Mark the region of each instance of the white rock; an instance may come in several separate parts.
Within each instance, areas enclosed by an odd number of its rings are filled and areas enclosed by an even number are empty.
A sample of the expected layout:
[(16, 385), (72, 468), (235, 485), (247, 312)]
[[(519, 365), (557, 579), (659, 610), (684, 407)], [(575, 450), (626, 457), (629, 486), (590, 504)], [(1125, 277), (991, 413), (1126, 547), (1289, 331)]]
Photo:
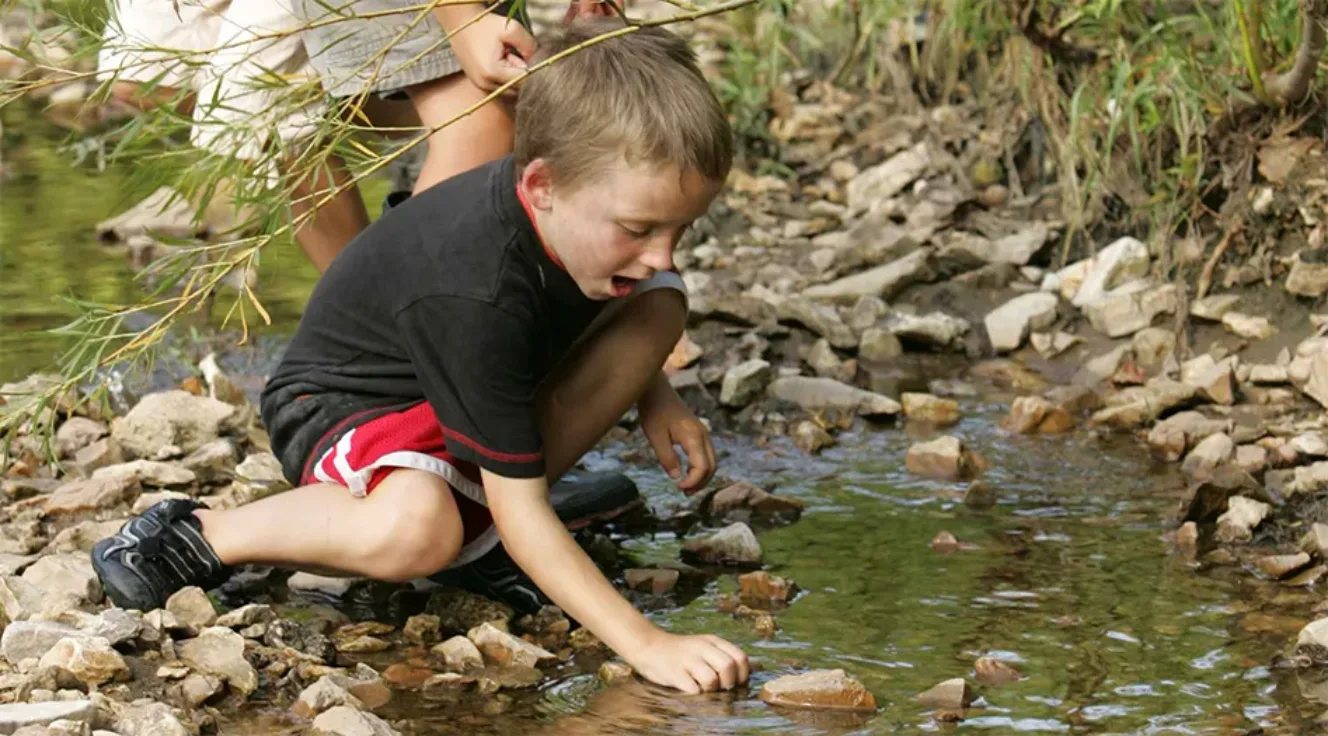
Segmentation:
[(1207, 296), (1191, 303), (1190, 314), (1197, 318), (1220, 323), (1222, 319), (1240, 300), (1240, 296), (1232, 294), (1221, 294)]
[(919, 142), (914, 146), (899, 153), (882, 163), (862, 171), (846, 185), (847, 202), (850, 210), (864, 211), (877, 203), (895, 196), (913, 181), (924, 174), (930, 166), (932, 156), (926, 142)]
[(1186, 458), (1182, 466), (1182, 472), (1192, 476), (1200, 476), (1211, 471), (1231, 458), (1235, 450), (1235, 443), (1226, 433), (1217, 433), (1207, 437), (1198, 443)]
[(316, 736), (400, 736), (400, 732), (394, 729), (379, 717), (347, 706), (338, 706), (329, 709), (314, 719), (312, 734)]
[(684, 551), (709, 564), (760, 565), (762, 553), (760, 546), (753, 532), (746, 523), (736, 522), (705, 538), (686, 540), (683, 545)]
[(1072, 304), (1081, 308), (1100, 299), (1116, 287), (1129, 281), (1147, 276), (1150, 264), (1150, 256), (1146, 245), (1134, 238), (1123, 237), (1103, 249), (1094, 257), (1081, 285), (1071, 300)]
[(1043, 292), (1035, 292), (1016, 297), (987, 315), (984, 322), (993, 347), (997, 352), (1008, 352), (1018, 349), (1031, 330), (1045, 328), (1055, 321), (1058, 301), (1057, 296)]
[(228, 628), (212, 627), (204, 631), (196, 638), (180, 642), (176, 646), (179, 658), (198, 671), (223, 678), (234, 688), (246, 696), (254, 692), (258, 685), (258, 673), (244, 657), (245, 645), (243, 637)]
[(90, 700), (79, 699), (68, 701), (57, 701), (38, 703), (21, 703), (0, 705), (0, 734), (10, 734), (26, 726), (46, 726), (57, 720), (67, 720), (91, 723), (97, 714), (97, 706)]
[(936, 277), (929, 260), (933, 250), (929, 248), (922, 248), (889, 263), (832, 282), (811, 287), (803, 291), (803, 296), (814, 299), (854, 300), (864, 296), (874, 296), (889, 299), (906, 287), (915, 283), (931, 280)]
[(197, 397), (183, 390), (171, 390), (147, 395), (128, 414), (113, 421), (111, 429), (112, 435), (126, 451), (139, 457), (152, 458), (169, 444), (178, 447), (187, 454), (218, 438), (221, 433), (229, 429), (237, 414), (235, 406), (206, 397)]
[(726, 406), (737, 407), (745, 406), (759, 396), (769, 383), (771, 376), (770, 363), (760, 359), (753, 359), (739, 364), (729, 369), (725, 375), (721, 387), (720, 402)]
[(776, 379), (769, 385), (769, 394), (776, 399), (796, 404), (808, 411), (831, 409), (856, 413), (862, 416), (886, 416), (898, 414), (902, 408), (899, 403), (888, 397), (867, 391), (827, 378), (794, 376)]
[(934, 312), (924, 315), (918, 315), (895, 312), (888, 315), (885, 326), (900, 340), (928, 345), (935, 348), (946, 349), (961, 347), (963, 335), (971, 329), (969, 321), (941, 312)]
[(1241, 496), (1232, 496), (1228, 502), (1228, 510), (1217, 519), (1217, 536), (1220, 541), (1227, 543), (1249, 541), (1252, 536), (1252, 532), (1271, 512), (1272, 508), (1268, 504)]
[(1130, 335), (1151, 325), (1154, 319), (1161, 314), (1174, 313), (1179, 304), (1179, 292), (1174, 284), (1154, 286), (1145, 281), (1134, 281), (1118, 288), (1084, 306), (1084, 312), (1094, 329), (1114, 338)]
[(1247, 315), (1235, 312), (1227, 312), (1222, 319), (1222, 323), (1227, 330), (1238, 336), (1246, 339), (1257, 340), (1267, 339), (1278, 331), (1266, 318), (1262, 317)]
[(138, 482), (145, 486), (159, 488), (190, 485), (197, 479), (193, 472), (175, 464), (146, 460), (136, 461), (103, 467), (93, 472), (92, 479), (112, 478), (121, 479), (129, 483)]
[(23, 573), (22, 578), (45, 591), (69, 596), (94, 603), (101, 601), (103, 594), (101, 583), (92, 567), (90, 560), (87, 555), (59, 554), (44, 556), (31, 566)]

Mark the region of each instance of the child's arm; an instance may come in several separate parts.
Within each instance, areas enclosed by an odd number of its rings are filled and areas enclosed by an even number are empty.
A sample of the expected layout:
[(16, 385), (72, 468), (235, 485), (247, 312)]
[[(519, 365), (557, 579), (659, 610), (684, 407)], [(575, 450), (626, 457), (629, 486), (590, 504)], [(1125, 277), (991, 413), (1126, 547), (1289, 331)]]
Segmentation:
[[(468, 79), (477, 87), (487, 93), (526, 72), (526, 59), (531, 59), (536, 51), (536, 41), (527, 29), (514, 18), (509, 20), (504, 15), (486, 11), (484, 3), (476, 2), (472, 4), (451, 4), (437, 6), (433, 12), (444, 32), (451, 34), (449, 41)], [(476, 20), (475, 15), (484, 15)]]
[(616, 591), (570, 535), (549, 504), (547, 483), (543, 478), (525, 479), (506, 478), (482, 469), (482, 477), (490, 509), (504, 546), (513, 559), (560, 608), (585, 626), (649, 680), (691, 693), (730, 688), (747, 680), (750, 668), (746, 654), (730, 643), (712, 635), (684, 636), (669, 634), (650, 622)]

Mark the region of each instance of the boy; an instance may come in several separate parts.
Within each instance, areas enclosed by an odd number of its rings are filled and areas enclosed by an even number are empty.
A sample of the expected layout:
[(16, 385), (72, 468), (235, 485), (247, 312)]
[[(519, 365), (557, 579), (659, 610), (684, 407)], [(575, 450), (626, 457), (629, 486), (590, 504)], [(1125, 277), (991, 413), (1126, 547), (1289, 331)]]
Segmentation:
[[(499, 541), (544, 593), (650, 680), (692, 693), (735, 686), (749, 677), (747, 657), (717, 636), (672, 636), (655, 627), (619, 595), (565, 530), (548, 501), (549, 488), (634, 405), (661, 463), (686, 494), (700, 490), (714, 472), (714, 451), (706, 430), (671, 389), (660, 369), (686, 324), (686, 296), (672, 263), (672, 250), (690, 223), (705, 212), (725, 181), (732, 159), (732, 130), (685, 43), (662, 28), (644, 28), (579, 50), (528, 78), (518, 102), (515, 154), (454, 177), (399, 204), (352, 243), (320, 280), (284, 360), (265, 390), (261, 412), (287, 476), (303, 486), (236, 509), (212, 512), (190, 501), (163, 502), (94, 547), (93, 562), (113, 602), (147, 610), (184, 585), (216, 586), (236, 564), (257, 563), (405, 581), (474, 560)], [(620, 19), (579, 20), (543, 46), (542, 54), (553, 55), (623, 26)], [(683, 446), (689, 467), (684, 477), (673, 445)]]

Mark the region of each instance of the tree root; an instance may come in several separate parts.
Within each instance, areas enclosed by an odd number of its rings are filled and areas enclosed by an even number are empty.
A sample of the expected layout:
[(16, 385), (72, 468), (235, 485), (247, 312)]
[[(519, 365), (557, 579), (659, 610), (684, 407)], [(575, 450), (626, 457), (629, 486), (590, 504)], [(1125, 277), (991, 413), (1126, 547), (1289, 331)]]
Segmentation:
[(1265, 73), (1263, 83), (1266, 94), (1276, 104), (1283, 106), (1300, 102), (1307, 96), (1316, 74), (1318, 62), (1324, 50), (1326, 38), (1324, 23), (1328, 20), (1328, 0), (1299, 0), (1302, 29), (1301, 39), (1292, 68), (1284, 73)]

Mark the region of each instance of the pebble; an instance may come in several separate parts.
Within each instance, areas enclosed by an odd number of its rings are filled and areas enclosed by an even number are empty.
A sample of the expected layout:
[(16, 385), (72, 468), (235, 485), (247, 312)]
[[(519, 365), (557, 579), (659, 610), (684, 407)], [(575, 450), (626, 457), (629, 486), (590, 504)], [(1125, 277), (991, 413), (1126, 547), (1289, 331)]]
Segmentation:
[(322, 713), (315, 718), (312, 725), (312, 735), (317, 736), (400, 736), (400, 732), (392, 728), (387, 722), (376, 716), (347, 706), (336, 706)]
[(217, 621), (218, 615), (212, 602), (201, 588), (193, 585), (182, 589), (170, 596), (166, 603), (165, 609), (170, 612), (191, 637), (211, 626)]
[(630, 681), (635, 675), (634, 669), (629, 665), (623, 662), (615, 660), (611, 660), (603, 663), (597, 671), (597, 676), (600, 681), (607, 685), (611, 686), (618, 683)]
[(688, 540), (683, 543), (682, 550), (685, 558), (689, 557), (708, 564), (741, 566), (748, 565), (759, 565), (762, 557), (761, 548), (753, 532), (746, 523), (736, 522), (708, 537)]
[(753, 571), (739, 576), (740, 596), (744, 601), (752, 605), (768, 605), (772, 603), (788, 603), (797, 591), (797, 587), (794, 582), (786, 578), (771, 575), (765, 571)]
[(861, 683), (849, 676), (842, 669), (813, 671), (794, 675), (786, 675), (762, 685), (759, 699), (771, 705), (801, 709), (871, 713), (875, 711), (877, 706), (874, 696)]
[(675, 587), (680, 578), (680, 571), (671, 569), (629, 569), (624, 572), (625, 581), (629, 589), (649, 592), (655, 595), (664, 595)]
[(462, 673), (483, 667), (483, 658), (481, 652), (471, 640), (464, 636), (456, 636), (436, 646), (431, 650), (435, 654), (442, 657), (448, 669), (453, 672)]
[(1022, 674), (1014, 667), (1006, 663), (991, 657), (982, 657), (975, 661), (975, 678), (979, 684), (990, 686), (999, 686), (1016, 682), (1022, 679)]
[(974, 696), (968, 682), (961, 677), (945, 681), (916, 696), (921, 703), (930, 707), (954, 710), (960, 710), (965, 708), (973, 702)]
[(539, 647), (498, 629), (487, 622), (467, 632), (467, 636), (487, 659), (500, 666), (519, 666), (534, 667), (542, 662), (556, 659), (555, 655)]
[(930, 479), (950, 482), (971, 479), (981, 473), (985, 464), (979, 456), (966, 448), (957, 437), (945, 436), (932, 441), (913, 445), (906, 453), (905, 462), (906, 469), (915, 475)]
[(905, 416), (910, 420), (929, 424), (939, 427), (945, 427), (958, 423), (961, 417), (959, 404), (955, 401), (948, 399), (943, 399), (930, 394), (904, 392), (900, 398)]

